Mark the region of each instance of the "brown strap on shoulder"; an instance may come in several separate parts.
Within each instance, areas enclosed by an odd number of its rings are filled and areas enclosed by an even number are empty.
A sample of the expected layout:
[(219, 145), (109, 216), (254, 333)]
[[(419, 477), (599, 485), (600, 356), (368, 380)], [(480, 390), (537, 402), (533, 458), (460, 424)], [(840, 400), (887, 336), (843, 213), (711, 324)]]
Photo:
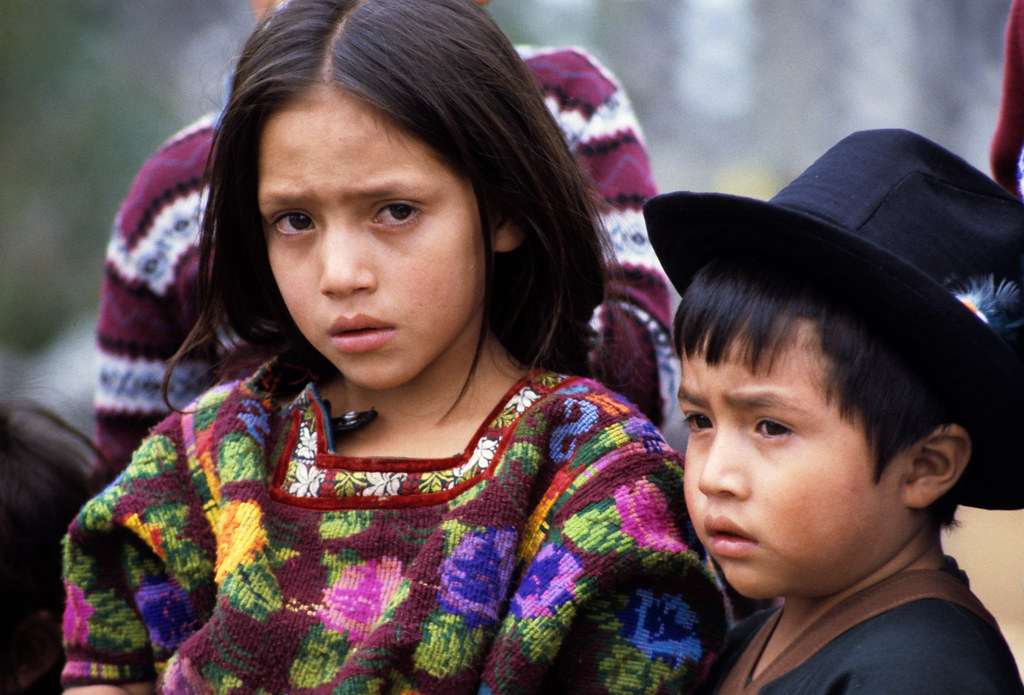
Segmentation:
[(722, 684), (718, 695), (734, 695), (757, 692), (763, 685), (782, 676), (802, 664), (824, 646), (848, 630), (863, 622), (902, 605), (923, 599), (936, 598), (958, 605), (974, 613), (998, 630), (996, 620), (964, 582), (949, 574), (938, 570), (912, 570), (903, 572), (845, 599), (819, 618), (797, 637), (789, 647), (754, 679), (749, 678), (772, 632), (781, 612), (777, 612), (756, 634)]

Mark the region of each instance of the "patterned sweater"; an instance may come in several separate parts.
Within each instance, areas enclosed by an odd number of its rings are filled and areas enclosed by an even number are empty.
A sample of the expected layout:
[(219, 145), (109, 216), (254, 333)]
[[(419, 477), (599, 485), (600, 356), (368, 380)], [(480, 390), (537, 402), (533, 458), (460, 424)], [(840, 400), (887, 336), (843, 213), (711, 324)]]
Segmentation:
[(357, 459), (334, 454), (315, 385), (303, 385), (292, 370), (273, 362), (248, 380), (211, 389), (186, 413), (172, 415), (153, 432), (117, 481), (85, 507), (70, 529), (66, 545), (65, 685), (160, 680), (167, 692), (308, 693), (687, 693), (704, 678), (724, 639), (727, 621), (723, 599), (684, 510), (681, 460), (632, 406), (594, 381), (545, 373), (528, 375), (499, 403), (463, 453), (443, 460)]
[[(95, 401), (96, 443), (106, 462), (97, 464), (100, 473), (114, 474), (123, 468), (142, 439), (168, 412), (160, 394), (165, 362), (178, 349), (196, 318), (195, 280), (198, 262), (197, 235), (203, 208), (202, 178), (214, 131), (214, 118), (208, 116), (171, 139), (142, 166), (118, 215), (106, 259), (97, 332), (99, 370)], [(605, 384), (630, 398), (657, 425), (675, 402), (676, 366), (669, 335), (670, 305), (667, 281), (649, 243), (641, 212), (642, 203), (657, 192), (639, 128), (628, 99), (611, 74), (588, 55), (576, 49), (523, 49), (519, 50), (534, 74), (569, 143), (590, 176), (603, 204), (603, 219), (624, 274), (614, 288), (623, 300), (601, 306), (594, 318), (603, 344), (593, 358)], [(217, 381), (208, 362), (191, 362), (176, 369), (170, 388), (171, 402), (182, 406)], [(239, 378), (256, 366), (228, 370)]]

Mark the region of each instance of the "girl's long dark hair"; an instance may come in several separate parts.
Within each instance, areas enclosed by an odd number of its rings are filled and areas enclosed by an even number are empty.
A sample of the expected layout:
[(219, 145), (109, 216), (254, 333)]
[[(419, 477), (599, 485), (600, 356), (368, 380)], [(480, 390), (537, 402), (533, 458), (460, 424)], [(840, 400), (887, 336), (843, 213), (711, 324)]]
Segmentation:
[[(172, 364), (199, 350), (209, 351), (225, 333), (259, 348), (296, 350), (314, 371), (333, 369), (303, 338), (290, 317), (272, 276), (257, 205), (258, 146), (263, 126), (270, 115), (320, 85), (331, 85), (364, 101), (392, 123), (432, 147), (440, 157), (474, 184), (486, 250), (486, 316), (499, 341), (521, 364), (586, 375), (592, 313), (604, 296), (609, 249), (588, 184), (526, 65), (488, 14), (468, 0), (293, 0), (257, 28), (244, 47), (235, 72), (230, 98), (215, 139), (209, 178), (209, 197), (200, 241), (199, 320)], [(494, 254), (491, 249), (491, 230), (508, 221), (525, 231), (525, 242), (513, 252)]]

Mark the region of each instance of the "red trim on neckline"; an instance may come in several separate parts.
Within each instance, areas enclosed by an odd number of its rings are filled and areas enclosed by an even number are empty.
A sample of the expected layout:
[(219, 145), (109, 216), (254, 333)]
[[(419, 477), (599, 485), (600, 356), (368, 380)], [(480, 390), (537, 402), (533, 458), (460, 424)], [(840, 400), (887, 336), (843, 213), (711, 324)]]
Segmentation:
[[(381, 496), (308, 497), (292, 495), (282, 488), (297, 441), (301, 417), (298, 411), (294, 414), (284, 450), (278, 461), (269, 491), (271, 500), (291, 506), (326, 511), (340, 511), (364, 509), (395, 509), (432, 506), (449, 501), (475, 485), (492, 477), (499, 461), (503, 458), (518, 422), (531, 408), (527, 408), (502, 430), (498, 445), (486, 469), (446, 490), (429, 493)], [(322, 413), (319, 408), (313, 408), (318, 430), (315, 464), (318, 468), (370, 472), (407, 472), (416, 473), (450, 469), (469, 461), (484, 434), (489, 430), (513, 397), (548, 370), (536, 369), (527, 373), (508, 390), (483, 421), (463, 452), (456, 456), (439, 459), (422, 459), (342, 456), (325, 451), (327, 437), (321, 436), (324, 426)], [(578, 380), (580, 377), (565, 377), (547, 391), (552, 392)]]

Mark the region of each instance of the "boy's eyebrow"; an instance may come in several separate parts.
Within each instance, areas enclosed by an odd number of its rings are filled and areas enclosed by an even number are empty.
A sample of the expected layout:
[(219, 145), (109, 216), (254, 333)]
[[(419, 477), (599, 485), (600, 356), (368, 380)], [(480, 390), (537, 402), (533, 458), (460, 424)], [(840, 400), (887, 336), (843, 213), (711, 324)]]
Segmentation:
[(772, 393), (763, 392), (759, 393), (756, 392), (748, 395), (740, 394), (727, 394), (722, 397), (729, 405), (735, 408), (756, 409), (783, 407), (792, 410), (805, 410), (792, 399), (780, 397)]
[[(793, 399), (780, 396), (773, 392), (763, 391), (756, 391), (748, 394), (741, 393), (737, 394), (733, 393), (724, 394), (722, 398), (728, 406), (741, 410), (752, 410), (772, 408), (782, 408), (802, 412), (810, 412)], [(690, 403), (698, 407), (708, 407), (708, 400), (702, 396), (687, 393), (681, 384), (678, 393), (678, 400)]]
[(705, 407), (707, 404), (707, 400), (699, 396), (690, 394), (685, 391), (681, 384), (677, 394), (677, 399), (680, 401), (686, 401), (700, 407)]

